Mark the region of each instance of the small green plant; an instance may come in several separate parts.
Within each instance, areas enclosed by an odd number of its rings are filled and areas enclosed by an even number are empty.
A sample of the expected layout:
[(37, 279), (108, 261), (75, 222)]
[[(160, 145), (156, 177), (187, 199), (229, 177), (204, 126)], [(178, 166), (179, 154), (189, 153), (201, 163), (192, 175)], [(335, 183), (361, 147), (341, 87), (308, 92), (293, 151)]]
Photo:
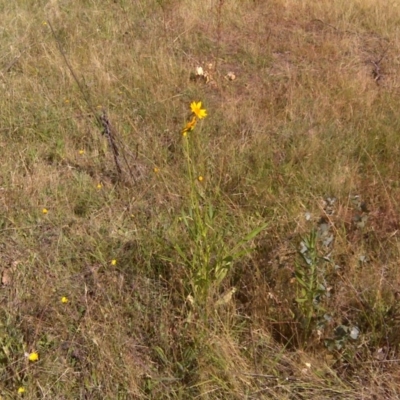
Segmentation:
[(302, 261), (296, 263), (295, 276), (299, 289), (296, 300), (300, 309), (302, 329), (304, 340), (308, 339), (319, 321), (324, 317), (325, 310), (322, 304), (324, 296), (326, 295), (326, 287), (321, 276), (322, 271), (320, 265), (317, 247), (317, 232), (313, 229), (301, 242), (300, 252)]
[(189, 275), (190, 299), (200, 305), (206, 304), (211, 288), (215, 293), (232, 268), (233, 262), (250, 251), (249, 242), (257, 236), (267, 225), (262, 226), (253, 230), (243, 238), (236, 241), (236, 245), (230, 246), (226, 242), (226, 238), (233, 235), (234, 228), (229, 221), (229, 216), (217, 211), (203, 187), (204, 177), (197, 173), (196, 156), (190, 133), (194, 130), (199, 120), (207, 116), (206, 110), (201, 108), (203, 103), (194, 101), (191, 105), (192, 117), (182, 131), (184, 154), (186, 165), (186, 171), (189, 184), (189, 203), (187, 207), (182, 213), (180, 219), (183, 223), (188, 237), (185, 248), (177, 243), (175, 247), (184, 264), (189, 268)]

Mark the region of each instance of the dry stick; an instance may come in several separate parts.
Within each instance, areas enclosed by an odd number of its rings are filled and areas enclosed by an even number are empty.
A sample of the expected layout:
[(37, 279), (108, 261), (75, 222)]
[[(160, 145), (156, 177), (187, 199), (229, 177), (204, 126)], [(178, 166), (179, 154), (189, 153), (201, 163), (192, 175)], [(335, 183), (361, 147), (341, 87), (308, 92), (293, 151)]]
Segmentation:
[[(122, 170), (120, 165), (119, 158), (118, 158), (120, 154), (116, 142), (117, 141), (114, 135), (114, 131), (108, 118), (105, 110), (103, 108), (103, 112), (100, 118), (101, 122), (103, 126), (103, 131), (109, 142), (110, 147), (112, 151), (117, 171), (120, 174), (122, 174)], [(123, 150), (122, 156), (127, 167), (129, 172), (130, 177), (135, 184), (138, 183), (133, 173), (124, 151)], [(137, 144), (136, 153), (138, 152), (138, 146)]]
[[(133, 159), (137, 160), (139, 152), (139, 144), (136, 144), (135, 154), (132, 153), (118, 137), (115, 133), (115, 130), (112, 126), (107, 117), (105, 110), (103, 108), (103, 113), (100, 118), (104, 129), (104, 133), (109, 140), (110, 146), (113, 152), (115, 163), (120, 165), (119, 161), (118, 156), (121, 155), (129, 173), (130, 177), (135, 184), (137, 184), (137, 180), (127, 159), (127, 154)], [(121, 149), (122, 148), (121, 152), (117, 149)], [(118, 172), (118, 165), (117, 170)]]
[[(136, 147), (134, 153), (124, 144), (122, 140), (118, 139), (118, 137), (114, 137), (114, 139), (122, 150), (123, 150), (121, 154), (124, 161), (127, 167), (130, 176), (132, 180), (136, 185), (137, 181), (137, 180), (127, 159), (127, 155), (128, 155), (134, 160), (138, 160), (139, 154), (139, 145), (137, 142)], [(133, 129), (135, 130), (137, 134), (139, 134), (135, 126), (133, 124)]]
[(105, 135), (109, 142), (110, 147), (112, 151), (117, 171), (120, 175), (122, 172), (118, 158), (119, 154), (119, 153), (117, 145), (116, 145), (112, 130), (111, 129), (111, 125), (107, 117), (107, 115), (104, 109), (103, 108), (103, 112), (100, 118), (103, 126), (104, 132), (103, 130), (104, 134)]
[(93, 106), (90, 96), (89, 92), (85, 90), (75, 73), (67, 58), (59, 40), (57, 37), (50, 21), (47, 21), (52, 33), (52, 34), (56, 41), (60, 52), (65, 62), (83, 97), (89, 108), (95, 117), (99, 125), (103, 125), (104, 132), (109, 142), (113, 155), (114, 160), (118, 174), (121, 175), (122, 171), (120, 164), (118, 159), (119, 153), (118, 149), (116, 145), (114, 136), (111, 130), (111, 126), (109, 121), (104, 110), (102, 115), (98, 116)]

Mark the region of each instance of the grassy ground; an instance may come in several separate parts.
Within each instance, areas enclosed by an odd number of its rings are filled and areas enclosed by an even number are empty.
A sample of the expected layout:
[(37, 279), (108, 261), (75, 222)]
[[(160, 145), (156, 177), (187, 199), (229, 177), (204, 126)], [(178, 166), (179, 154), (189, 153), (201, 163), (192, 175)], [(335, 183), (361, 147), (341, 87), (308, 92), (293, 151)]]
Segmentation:
[[(399, 183), (400, 5), (394, 1), (232, 0), (46, 1), (0, 1), (2, 16), (0, 63), (0, 144), (1, 150), (0, 211), (0, 395), (2, 399), (278, 399), (400, 399), (399, 375), (400, 313), (399, 306)], [(190, 103), (201, 101), (208, 114), (185, 136), (181, 131), (190, 119)], [(105, 112), (118, 150), (116, 162), (100, 116)], [(38, 361), (28, 360), (37, 353)]]

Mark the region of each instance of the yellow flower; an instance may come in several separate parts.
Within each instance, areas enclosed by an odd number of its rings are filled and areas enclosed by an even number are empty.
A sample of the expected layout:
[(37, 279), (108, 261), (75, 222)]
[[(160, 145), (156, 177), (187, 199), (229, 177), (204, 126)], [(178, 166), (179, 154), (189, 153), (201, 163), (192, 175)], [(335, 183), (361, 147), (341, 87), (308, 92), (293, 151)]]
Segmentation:
[(99, 184), (98, 183), (96, 187), (98, 190), (102, 189), (102, 184), (100, 183)]
[(82, 149), (83, 150), (79, 150), (79, 154), (82, 155), (86, 152)]
[(65, 304), (69, 302), (69, 299), (68, 298), (64, 296), (64, 297), (61, 298), (61, 302)]
[(42, 211), (43, 214), (47, 214), (48, 212), (49, 211), (45, 208), (43, 208)]
[(32, 362), (38, 361), (39, 357), (39, 354), (37, 352), (33, 352), (28, 355), (28, 360)]
[(184, 128), (182, 132), (183, 136), (186, 136), (188, 132), (193, 130), (197, 122), (196, 117), (197, 116), (193, 116), (191, 120), (192, 121), (187, 122), (187, 123)]
[(25, 388), (23, 387), (19, 387), (18, 390), (18, 394), (22, 394), (25, 393)]
[(197, 118), (201, 119), (207, 116), (207, 112), (206, 110), (201, 108), (202, 106), (202, 102), (197, 102), (199, 103), (193, 102), (192, 102), (190, 106), (192, 113), (196, 115), (197, 117)]
[(198, 179), (198, 181), (202, 182), (204, 180), (203, 176), (199, 176)]
[(159, 172), (159, 168), (155, 167), (154, 166), (154, 170), (153, 168), (154, 173), (158, 173)]
[(111, 265), (114, 266), (117, 264), (117, 260), (115, 259), (114, 258), (111, 262)]

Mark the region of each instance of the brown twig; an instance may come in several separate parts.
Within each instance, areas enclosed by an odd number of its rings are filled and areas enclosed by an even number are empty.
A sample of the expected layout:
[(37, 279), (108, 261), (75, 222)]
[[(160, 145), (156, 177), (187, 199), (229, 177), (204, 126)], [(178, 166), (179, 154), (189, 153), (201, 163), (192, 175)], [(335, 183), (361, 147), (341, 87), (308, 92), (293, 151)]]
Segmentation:
[(114, 160), (118, 174), (122, 174), (122, 170), (119, 161), (119, 153), (118, 148), (116, 144), (113, 131), (105, 110), (103, 108), (103, 110), (102, 114), (100, 118), (103, 128), (103, 133), (106, 137), (109, 143), (109, 145), (112, 151)]

